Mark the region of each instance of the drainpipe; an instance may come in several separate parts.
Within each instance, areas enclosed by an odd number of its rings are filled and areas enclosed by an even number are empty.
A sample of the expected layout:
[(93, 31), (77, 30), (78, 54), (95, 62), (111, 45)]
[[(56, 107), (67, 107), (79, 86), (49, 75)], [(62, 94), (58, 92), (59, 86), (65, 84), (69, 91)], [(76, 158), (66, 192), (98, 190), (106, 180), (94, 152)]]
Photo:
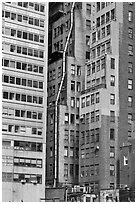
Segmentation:
[(57, 112), (58, 108), (58, 102), (62, 87), (66, 72), (65, 71), (65, 67), (66, 63), (65, 59), (66, 55), (66, 51), (68, 46), (68, 44), (72, 30), (73, 26), (73, 18), (74, 12), (73, 14), (75, 3), (75, 2), (72, 3), (71, 14), (71, 23), (69, 32), (65, 46), (63, 53), (63, 73), (59, 89), (56, 100), (55, 105), (55, 170), (54, 174), (55, 172), (54, 181), (54, 187), (57, 187), (57, 130), (58, 114)]

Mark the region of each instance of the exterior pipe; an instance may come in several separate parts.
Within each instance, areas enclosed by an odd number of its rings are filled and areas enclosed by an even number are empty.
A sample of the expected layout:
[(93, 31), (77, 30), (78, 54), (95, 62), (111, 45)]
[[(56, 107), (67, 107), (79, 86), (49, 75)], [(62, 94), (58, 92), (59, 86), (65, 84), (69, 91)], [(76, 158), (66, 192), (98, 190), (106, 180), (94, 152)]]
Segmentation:
[(62, 87), (65, 76), (65, 72), (66, 74), (65, 69), (66, 61), (65, 61), (67, 46), (68, 48), (68, 44), (72, 30), (73, 26), (73, 19), (75, 2), (72, 3), (71, 14), (71, 24), (69, 32), (65, 46), (63, 53), (63, 72), (61, 81), (59, 89), (56, 100), (55, 105), (55, 140), (54, 138), (55, 142), (55, 170), (54, 175), (55, 173), (54, 180), (54, 187), (57, 187), (57, 130), (58, 114), (57, 112), (58, 108), (58, 102)]

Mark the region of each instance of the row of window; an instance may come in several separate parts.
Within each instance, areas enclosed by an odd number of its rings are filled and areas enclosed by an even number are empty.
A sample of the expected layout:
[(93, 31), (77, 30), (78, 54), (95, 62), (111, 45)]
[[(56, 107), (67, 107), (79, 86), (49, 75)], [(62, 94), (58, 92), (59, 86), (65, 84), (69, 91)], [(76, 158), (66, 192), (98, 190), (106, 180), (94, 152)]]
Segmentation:
[[(99, 146), (95, 147), (97, 148), (91, 147), (92, 148), (81, 149), (81, 159), (88, 159), (95, 156), (99, 156)], [(115, 156), (115, 147), (114, 146), (110, 146), (110, 158), (114, 158)]]
[(35, 128), (37, 127), (30, 127), (22, 125), (23, 126), (8, 124), (2, 124), (2, 130), (3, 132), (16, 133), (26, 135), (24, 134), (29, 135), (40, 135), (38, 136), (42, 135), (42, 131), (43, 131), (41, 127)]
[(13, 163), (14, 161), (14, 166), (31, 167), (38, 168), (42, 168), (42, 159), (28, 158), (18, 157), (14, 157)]
[(86, 82), (86, 87), (87, 89), (93, 87), (94, 87), (100, 84), (106, 84), (106, 80), (105, 76), (100, 77), (102, 78), (97, 78), (92, 80), (88, 79)]
[(77, 68), (75, 65), (71, 64), (71, 75), (76, 76), (81, 76), (81, 66), (77, 65)]
[[(69, 164), (69, 165), (65, 163), (64, 166), (64, 177), (68, 177), (70, 175), (71, 176), (75, 176), (73, 175), (78, 176), (79, 174), (79, 165)], [(75, 168), (75, 169), (74, 170), (74, 168)]]
[(115, 18), (115, 9), (111, 9), (113, 10), (109, 11), (105, 14), (104, 14), (100, 17), (96, 18), (96, 26), (99, 27), (104, 24), (109, 22), (110, 20), (114, 20)]
[(72, 130), (69, 131), (68, 129), (67, 129), (65, 129), (64, 141), (66, 145), (67, 144), (70, 142), (71, 145), (75, 143), (75, 142), (78, 143), (79, 143), (79, 131), (74, 132), (76, 131)]
[(42, 35), (40, 35), (32, 33), (19, 30), (6, 27), (3, 27), (2, 29), (2, 33), (6, 35), (11, 36), (17, 38), (19, 38), (32, 41), (42, 43), (44, 43), (44, 36)]
[(99, 174), (99, 164), (93, 164), (95, 165), (86, 166), (88, 167), (81, 166), (81, 171), (80, 176), (83, 177), (94, 176), (92, 175), (98, 176)]
[[(81, 175), (79, 176), (83, 177), (85, 177), (94, 176), (92, 175), (98, 176), (99, 174), (99, 164), (94, 164), (96, 165), (92, 165), (85, 167), (82, 166), (81, 169)], [(115, 165), (111, 164), (110, 165), (110, 176), (115, 176)]]
[(29, 167), (42, 168), (42, 159), (29, 158), (15, 157), (3, 155), (2, 158), (2, 165), (7, 165), (5, 166), (12, 165), (16, 166)]
[(38, 120), (42, 120), (42, 113), (33, 111), (22, 110), (9, 108), (3, 107), (3, 113), (1, 113), (5, 116), (16, 117), (26, 118)]
[(2, 59), (2, 66), (7, 67), (18, 69), (20, 70), (33, 72), (43, 74), (43, 66), (34, 64), (21, 62), (13, 60), (6, 59)]
[(112, 3), (114, 2), (97, 2), (96, 5), (96, 11), (98, 12), (102, 9), (103, 9)]
[(27, 102), (37, 104), (43, 104), (43, 97), (34, 96), (30, 95), (23, 94), (10, 92), (4, 91), (3, 92), (3, 99), (6, 99), (16, 101)]
[(42, 184), (42, 175), (32, 174), (15, 173), (2, 172), (2, 181), (5, 182), (14, 182), (29, 183), (35, 183)]
[(94, 43), (99, 40), (104, 38), (109, 35), (110, 35), (111, 29), (110, 24), (102, 28), (96, 32), (93, 32), (92, 35), (92, 43)]
[(44, 20), (36, 18), (31, 17), (26, 15), (22, 15), (15, 13), (7, 11), (2, 11), (2, 17), (8, 18), (8, 19), (16, 21), (25, 23), (26, 24), (37, 26), (43, 28), (44, 28)]
[(96, 47), (92, 48), (91, 53), (91, 58), (93, 59), (97, 57), (101, 57), (99, 56), (103, 55), (107, 53), (110, 53), (111, 52), (111, 48), (110, 41), (107, 41), (107, 42), (100, 45)]
[(74, 91), (80, 92), (81, 90), (81, 82), (79, 82), (71, 81), (71, 91), (73, 91), (76, 92)]
[[(69, 157), (73, 158), (76, 157), (74, 158), (79, 158), (79, 148), (76, 148), (74, 151), (74, 147), (67, 148), (69, 147), (67, 146), (65, 146), (64, 149), (64, 155), (65, 157)], [(75, 154), (75, 155), (74, 156), (74, 154)]]
[[(86, 107), (92, 105), (96, 103), (99, 103), (99, 99), (100, 101), (99, 96), (99, 92), (98, 92), (94, 94), (91, 94), (91, 96), (89, 95), (85, 97), (82, 97), (81, 102), (81, 106), (83, 109), (86, 105)], [(110, 94), (110, 104), (113, 105), (115, 104), (115, 94)], [(128, 98), (130, 102), (132, 102), (131, 99), (132, 98)]]
[[(99, 110), (95, 110), (97, 111), (93, 111), (90, 113), (82, 114), (80, 118), (81, 119), (81, 123), (85, 124), (86, 122), (87, 124), (91, 122), (91, 123), (96, 122), (100, 120), (100, 117)], [(115, 111), (110, 111), (110, 122), (115, 122)]]
[(17, 5), (22, 7), (32, 9), (36, 11), (44, 12), (44, 5), (32, 2), (18, 2)]
[(43, 89), (43, 82), (33, 80), (21, 78), (19, 77), (10, 76), (6, 75), (3, 75), (2, 81), (6, 83), (14, 84), (24, 86), (36, 88), (41, 89)]
[(93, 111), (90, 113), (82, 114), (80, 117), (81, 123), (83, 123), (83, 124), (87, 123), (87, 124), (91, 122), (91, 123), (96, 122), (97, 122), (101, 119), (100, 118), (99, 110), (95, 110), (97, 111)]
[[(88, 76), (95, 73), (96, 72), (100, 71), (100, 69), (105, 69), (106, 64), (105, 60), (106, 62), (105, 58), (104, 58), (97, 60), (98, 61), (91, 63), (93, 64), (88, 64), (87, 67), (87, 76)], [(110, 67), (111, 69), (115, 69), (115, 58), (111, 58), (110, 63)]]
[(86, 106), (90, 106), (90, 102), (92, 106), (94, 103), (99, 103), (100, 99), (99, 92), (96, 93), (90, 95), (92, 96), (89, 95), (85, 97), (82, 97), (81, 102), (81, 107), (84, 108)]
[(14, 141), (14, 148), (15, 150), (28, 151), (38, 152), (42, 152), (42, 143), (33, 142), (23, 141)]
[(4, 42), (2, 45), (2, 49), (7, 52), (10, 52), (20, 54), (38, 58), (44, 58), (44, 51), (30, 48), (19, 46), (11, 44), (13, 45), (11, 45), (8, 43)]
[(82, 131), (81, 134), (81, 145), (84, 144), (86, 143), (84, 142), (88, 143), (91, 142), (89, 143), (99, 142), (100, 130), (101, 129), (97, 128), (95, 129), (88, 130), (86, 131)]

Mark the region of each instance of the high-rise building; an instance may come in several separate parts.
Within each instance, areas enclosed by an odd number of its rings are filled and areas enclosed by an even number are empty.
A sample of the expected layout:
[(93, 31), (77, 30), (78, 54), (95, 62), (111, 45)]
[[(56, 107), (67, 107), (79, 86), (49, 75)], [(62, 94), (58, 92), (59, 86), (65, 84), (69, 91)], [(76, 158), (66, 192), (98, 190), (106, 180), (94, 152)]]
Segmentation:
[(79, 159), (80, 173), (79, 178), (80, 184), (88, 187), (90, 192), (98, 193), (100, 190), (122, 188), (130, 188), (133, 192), (135, 188), (134, 163), (135, 165), (134, 154), (134, 133), (135, 111), (135, 31), (135, 4), (132, 2), (96, 2), (91, 5), (95, 7), (95, 11), (93, 14), (91, 19), (90, 54), (90, 60), (87, 62), (85, 72), (85, 90), (81, 91), (80, 110), (80, 161)]
[(7, 201), (16, 202), (25, 201), (27, 202), (40, 201), (40, 199), (45, 197), (45, 175), (46, 141), (46, 125), (47, 75), (46, 55), (47, 51), (45, 44), (47, 40), (47, 23), (46, 13), (47, 8), (45, 3), (29, 2), (6, 2), (2, 4), (2, 193), (3, 201), (9, 202)]
[(79, 100), (84, 83), (85, 63), (89, 58), (90, 54), (89, 47), (91, 20), (91, 3), (85, 3), (55, 2), (51, 2), (49, 5), (49, 39), (48, 72), (48, 93), (47, 106), (48, 104), (47, 113), (47, 161), (46, 165), (47, 169), (46, 174), (46, 185), (56, 186), (71, 185), (78, 184), (79, 176)]

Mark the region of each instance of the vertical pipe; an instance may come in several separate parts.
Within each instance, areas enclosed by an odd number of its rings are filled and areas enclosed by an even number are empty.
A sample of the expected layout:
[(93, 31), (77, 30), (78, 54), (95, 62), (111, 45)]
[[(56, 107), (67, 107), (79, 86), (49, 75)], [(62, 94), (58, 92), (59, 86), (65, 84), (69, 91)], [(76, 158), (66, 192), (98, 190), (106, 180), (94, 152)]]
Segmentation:
[(57, 185), (57, 129), (58, 115), (57, 110), (58, 112), (58, 102), (62, 87), (66, 71), (65, 73), (65, 71), (66, 61), (65, 61), (67, 46), (68, 48), (68, 44), (72, 30), (73, 26), (73, 16), (74, 12), (73, 12), (75, 4), (75, 2), (72, 3), (71, 14), (71, 24), (69, 32), (65, 46), (63, 53), (63, 73), (59, 89), (56, 100), (55, 105), (55, 139), (54, 137), (55, 143), (55, 167), (54, 171), (55, 169), (54, 175), (55, 173), (54, 180), (54, 187), (58, 186)]

